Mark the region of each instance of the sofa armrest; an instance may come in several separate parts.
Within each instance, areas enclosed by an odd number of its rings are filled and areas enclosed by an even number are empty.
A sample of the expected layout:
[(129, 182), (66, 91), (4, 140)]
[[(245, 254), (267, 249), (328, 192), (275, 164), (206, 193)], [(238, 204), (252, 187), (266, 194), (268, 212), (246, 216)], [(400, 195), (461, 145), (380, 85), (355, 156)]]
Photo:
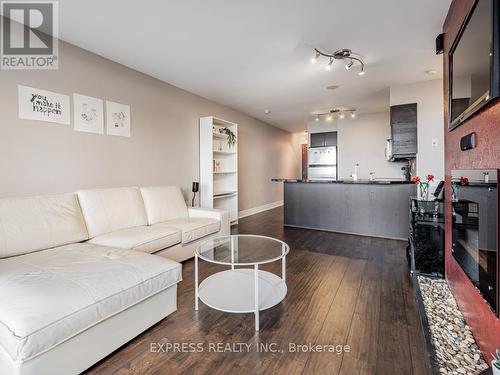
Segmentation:
[(223, 235), (229, 235), (230, 231), (229, 212), (224, 210), (217, 209), (199, 208), (193, 208), (188, 208), (188, 213), (190, 218), (211, 218), (216, 219), (221, 221), (221, 225), (220, 234)]

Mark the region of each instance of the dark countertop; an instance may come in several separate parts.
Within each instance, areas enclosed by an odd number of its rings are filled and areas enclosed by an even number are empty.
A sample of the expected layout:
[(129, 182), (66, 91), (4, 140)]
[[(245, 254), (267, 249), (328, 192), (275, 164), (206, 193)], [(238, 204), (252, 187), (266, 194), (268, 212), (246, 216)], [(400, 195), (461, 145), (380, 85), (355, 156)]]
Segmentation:
[(330, 183), (353, 184), (375, 184), (380, 185), (403, 184), (414, 184), (409, 181), (404, 181), (396, 179), (376, 179), (372, 181), (365, 179), (361, 179), (354, 181), (350, 179), (342, 180), (312, 180), (292, 179), (274, 178), (270, 181), (276, 182), (297, 183), (319, 183), (326, 184)]

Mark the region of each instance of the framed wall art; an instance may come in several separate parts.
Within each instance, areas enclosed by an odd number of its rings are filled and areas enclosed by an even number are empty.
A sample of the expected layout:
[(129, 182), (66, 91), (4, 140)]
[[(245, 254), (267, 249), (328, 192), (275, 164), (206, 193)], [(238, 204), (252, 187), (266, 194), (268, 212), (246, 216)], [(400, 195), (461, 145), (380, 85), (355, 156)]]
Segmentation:
[(106, 101), (106, 122), (107, 134), (110, 135), (129, 137), (131, 136), (131, 121), (130, 106), (109, 101)]
[(74, 130), (77, 131), (100, 134), (104, 134), (104, 117), (103, 100), (96, 98), (77, 94), (73, 94), (74, 116)]
[(70, 122), (70, 97), (66, 95), (61, 94), (45, 90), (19, 85), (18, 88), (18, 115), (20, 119), (24, 119), (64, 124), (69, 126)]

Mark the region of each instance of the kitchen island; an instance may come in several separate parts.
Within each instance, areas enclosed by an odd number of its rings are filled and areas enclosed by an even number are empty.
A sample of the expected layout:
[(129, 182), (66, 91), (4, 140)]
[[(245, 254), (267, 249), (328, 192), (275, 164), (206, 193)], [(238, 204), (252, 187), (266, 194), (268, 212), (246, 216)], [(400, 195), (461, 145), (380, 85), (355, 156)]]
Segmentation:
[(409, 197), (416, 195), (416, 185), (407, 181), (382, 179), (378, 180), (332, 180), (322, 181), (287, 179), (273, 179), (272, 181), (284, 183), (284, 225), (289, 226), (354, 234), (406, 240), (408, 236), (409, 222)]

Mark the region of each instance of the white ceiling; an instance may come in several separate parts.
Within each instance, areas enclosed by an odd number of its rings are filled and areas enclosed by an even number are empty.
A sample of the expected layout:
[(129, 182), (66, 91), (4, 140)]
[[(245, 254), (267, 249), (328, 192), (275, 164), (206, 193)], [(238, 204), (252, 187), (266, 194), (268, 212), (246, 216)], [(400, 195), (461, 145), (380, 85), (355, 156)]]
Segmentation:
[[(431, 69), (442, 72), (442, 58), (435, 55), (434, 41), (441, 28), (451, 0), (245, 0), (148, 0), (65, 0), (60, 2), (60, 36), (64, 40), (189, 91), (234, 108), (252, 116), (289, 131), (303, 131), (312, 113), (335, 107), (355, 107), (361, 112), (382, 111), (387, 105), (387, 88), (392, 85), (438, 78), (426, 75), (425, 71)], [(328, 72), (324, 70), (325, 61), (315, 65), (310, 63), (313, 46), (330, 52), (342, 48), (349, 48), (363, 56), (366, 63), (366, 76), (360, 77), (354, 71), (347, 72), (340, 61), (335, 63), (335, 70)], [(326, 91), (326, 86), (334, 84), (341, 86), (336, 91)], [(263, 112), (267, 107), (273, 112), (267, 115)]]

